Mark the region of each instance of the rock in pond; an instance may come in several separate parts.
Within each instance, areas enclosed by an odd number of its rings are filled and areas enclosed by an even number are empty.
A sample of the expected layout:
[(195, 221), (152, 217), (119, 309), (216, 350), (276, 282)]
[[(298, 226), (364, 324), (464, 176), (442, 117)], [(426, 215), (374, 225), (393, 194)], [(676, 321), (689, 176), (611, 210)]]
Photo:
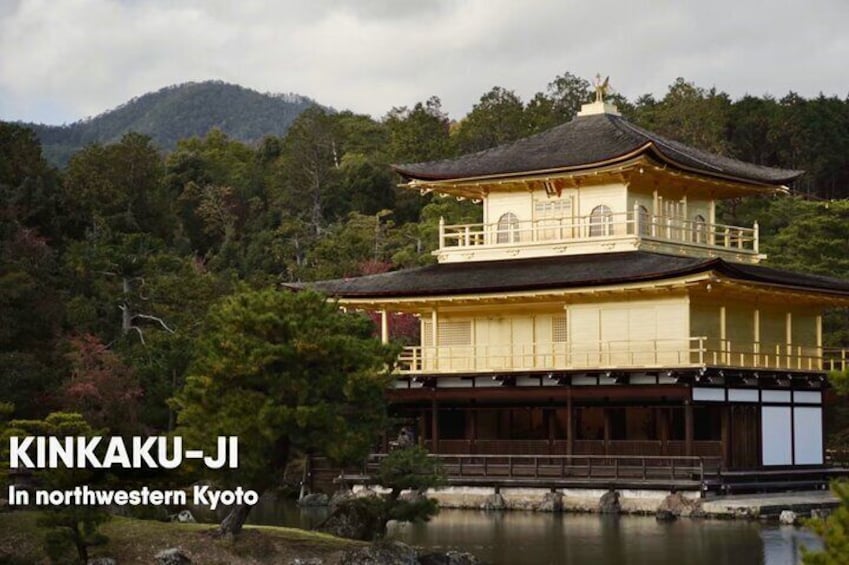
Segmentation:
[(598, 511), (603, 514), (617, 514), (621, 513), (620, 494), (615, 490), (610, 490), (600, 497), (599, 502)]
[(348, 551), (343, 554), (340, 561), (340, 565), (418, 565), (418, 559), (417, 552), (411, 547), (399, 542), (390, 542), (386, 543), (377, 543), (364, 547)]
[(794, 511), (788, 510), (783, 510), (779, 516), (779, 520), (780, 524), (785, 525), (795, 525), (799, 519), (797, 515)]

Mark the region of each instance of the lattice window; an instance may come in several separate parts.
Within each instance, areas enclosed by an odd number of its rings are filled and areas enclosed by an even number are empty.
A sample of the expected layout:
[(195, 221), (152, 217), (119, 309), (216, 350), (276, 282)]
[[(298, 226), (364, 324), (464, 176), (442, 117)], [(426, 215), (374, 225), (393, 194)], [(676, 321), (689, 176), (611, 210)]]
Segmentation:
[(706, 219), (701, 215), (696, 215), (693, 221), (693, 238), (694, 242), (702, 244), (707, 243), (707, 226)]
[(519, 241), (519, 222), (517, 216), (511, 212), (507, 212), (500, 217), (497, 224), (496, 243), (500, 244), (507, 243), (513, 243)]
[(645, 206), (639, 205), (638, 208), (638, 215), (639, 235), (644, 236), (650, 236), (651, 234), (652, 228), (651, 224), (652, 220), (650, 214)]
[(556, 343), (564, 343), (568, 341), (568, 318), (565, 314), (560, 316), (556, 316), (552, 318), (552, 341)]
[[(468, 320), (464, 321), (440, 321), (438, 324), (438, 334), (437, 338), (440, 346), (452, 346), (471, 345), (472, 340), (471, 337), (472, 334), (471, 321)], [(432, 321), (427, 320), (423, 322), (423, 335), (422, 337), (424, 346), (432, 346)]]
[(570, 198), (565, 198), (556, 200), (535, 201), (534, 206), (534, 218), (536, 222), (537, 236), (539, 240), (545, 240), (558, 239), (564, 235), (560, 233), (560, 227), (564, 220), (571, 218), (571, 209), (572, 203)]
[(534, 202), (535, 212), (535, 219), (557, 219), (571, 216), (571, 199), (565, 198), (557, 200), (542, 200)]
[(612, 234), (612, 227), (613, 217), (611, 209), (605, 205), (599, 205), (592, 210), (590, 216), (590, 224), (589, 233), (590, 237), (608, 236)]

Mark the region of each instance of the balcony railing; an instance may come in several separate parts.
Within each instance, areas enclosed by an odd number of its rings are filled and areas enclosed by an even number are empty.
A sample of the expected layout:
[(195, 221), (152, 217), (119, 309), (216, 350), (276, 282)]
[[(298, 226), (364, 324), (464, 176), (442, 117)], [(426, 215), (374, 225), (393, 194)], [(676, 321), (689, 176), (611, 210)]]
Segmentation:
[(451, 225), (440, 224), (440, 250), (463, 248), (499, 248), (543, 244), (597, 242), (630, 236), (653, 241), (682, 244), (710, 249), (757, 255), (759, 251), (759, 236), (757, 223), (751, 228), (689, 220), (675, 217), (657, 216), (636, 210), (627, 213), (539, 220)]
[(397, 371), (402, 374), (456, 374), (504, 371), (533, 371), (587, 369), (624, 369), (709, 366), (762, 369), (815, 371), (846, 370), (849, 366), (849, 355), (845, 349), (831, 350), (807, 346), (756, 342), (742, 343), (706, 337), (694, 337), (679, 339), (628, 341), (580, 342), (545, 342), (502, 345), (406, 346), (399, 357)]
[(824, 350), (823, 365), (823, 369), (829, 371), (849, 371), (849, 348), (830, 348)]

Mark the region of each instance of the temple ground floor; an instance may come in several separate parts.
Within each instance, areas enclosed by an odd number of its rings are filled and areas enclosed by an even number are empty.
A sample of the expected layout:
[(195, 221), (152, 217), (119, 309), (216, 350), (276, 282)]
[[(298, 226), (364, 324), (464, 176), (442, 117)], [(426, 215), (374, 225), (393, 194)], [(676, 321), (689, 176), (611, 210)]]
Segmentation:
[(700, 457), (726, 470), (811, 468), (825, 465), (822, 391), (805, 388), (766, 389), (683, 385), (612, 385), (591, 386), (450, 388), (395, 389), (390, 395), (393, 416), (412, 434), (414, 441), (441, 456), (485, 455), (588, 456), (668, 458), (675, 457)]
[(826, 458), (824, 413), (829, 393), (822, 373), (768, 375), (710, 370), (690, 373), (668, 370), (651, 373), (633, 373), (489, 375), (400, 379), (388, 395), (395, 428), (360, 468), (340, 469), (325, 461), (315, 461), (310, 473), (312, 483), (371, 484), (386, 453), (401, 445), (420, 444), (441, 460), (446, 476), (446, 492), (465, 498), (477, 494), (513, 489), (540, 489), (567, 493), (614, 489), (624, 492), (687, 492), (707, 495), (814, 489), (826, 489), (832, 478), (849, 476), (849, 468), (834, 465)]

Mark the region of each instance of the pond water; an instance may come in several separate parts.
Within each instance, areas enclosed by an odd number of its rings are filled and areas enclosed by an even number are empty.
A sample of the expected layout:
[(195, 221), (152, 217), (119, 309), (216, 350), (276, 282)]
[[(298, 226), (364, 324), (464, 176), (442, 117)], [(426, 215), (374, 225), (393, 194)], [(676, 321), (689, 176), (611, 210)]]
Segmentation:
[[(681, 519), (671, 523), (660, 523), (650, 516), (604, 516), (592, 514), (549, 514), (517, 511), (497, 512), (445, 509), (429, 523), (390, 525), (390, 536), (405, 543), (440, 551), (455, 550), (471, 552), (487, 563), (510, 565), (531, 564), (535, 565), (554, 564), (639, 565), (673, 564), (793, 565), (801, 561), (802, 546), (812, 549), (821, 549), (821, 542), (809, 531), (791, 527), (761, 524), (756, 522)], [(300, 509), (290, 500), (264, 498), (251, 514), (251, 523), (310, 528), (326, 516), (326, 509)]]

